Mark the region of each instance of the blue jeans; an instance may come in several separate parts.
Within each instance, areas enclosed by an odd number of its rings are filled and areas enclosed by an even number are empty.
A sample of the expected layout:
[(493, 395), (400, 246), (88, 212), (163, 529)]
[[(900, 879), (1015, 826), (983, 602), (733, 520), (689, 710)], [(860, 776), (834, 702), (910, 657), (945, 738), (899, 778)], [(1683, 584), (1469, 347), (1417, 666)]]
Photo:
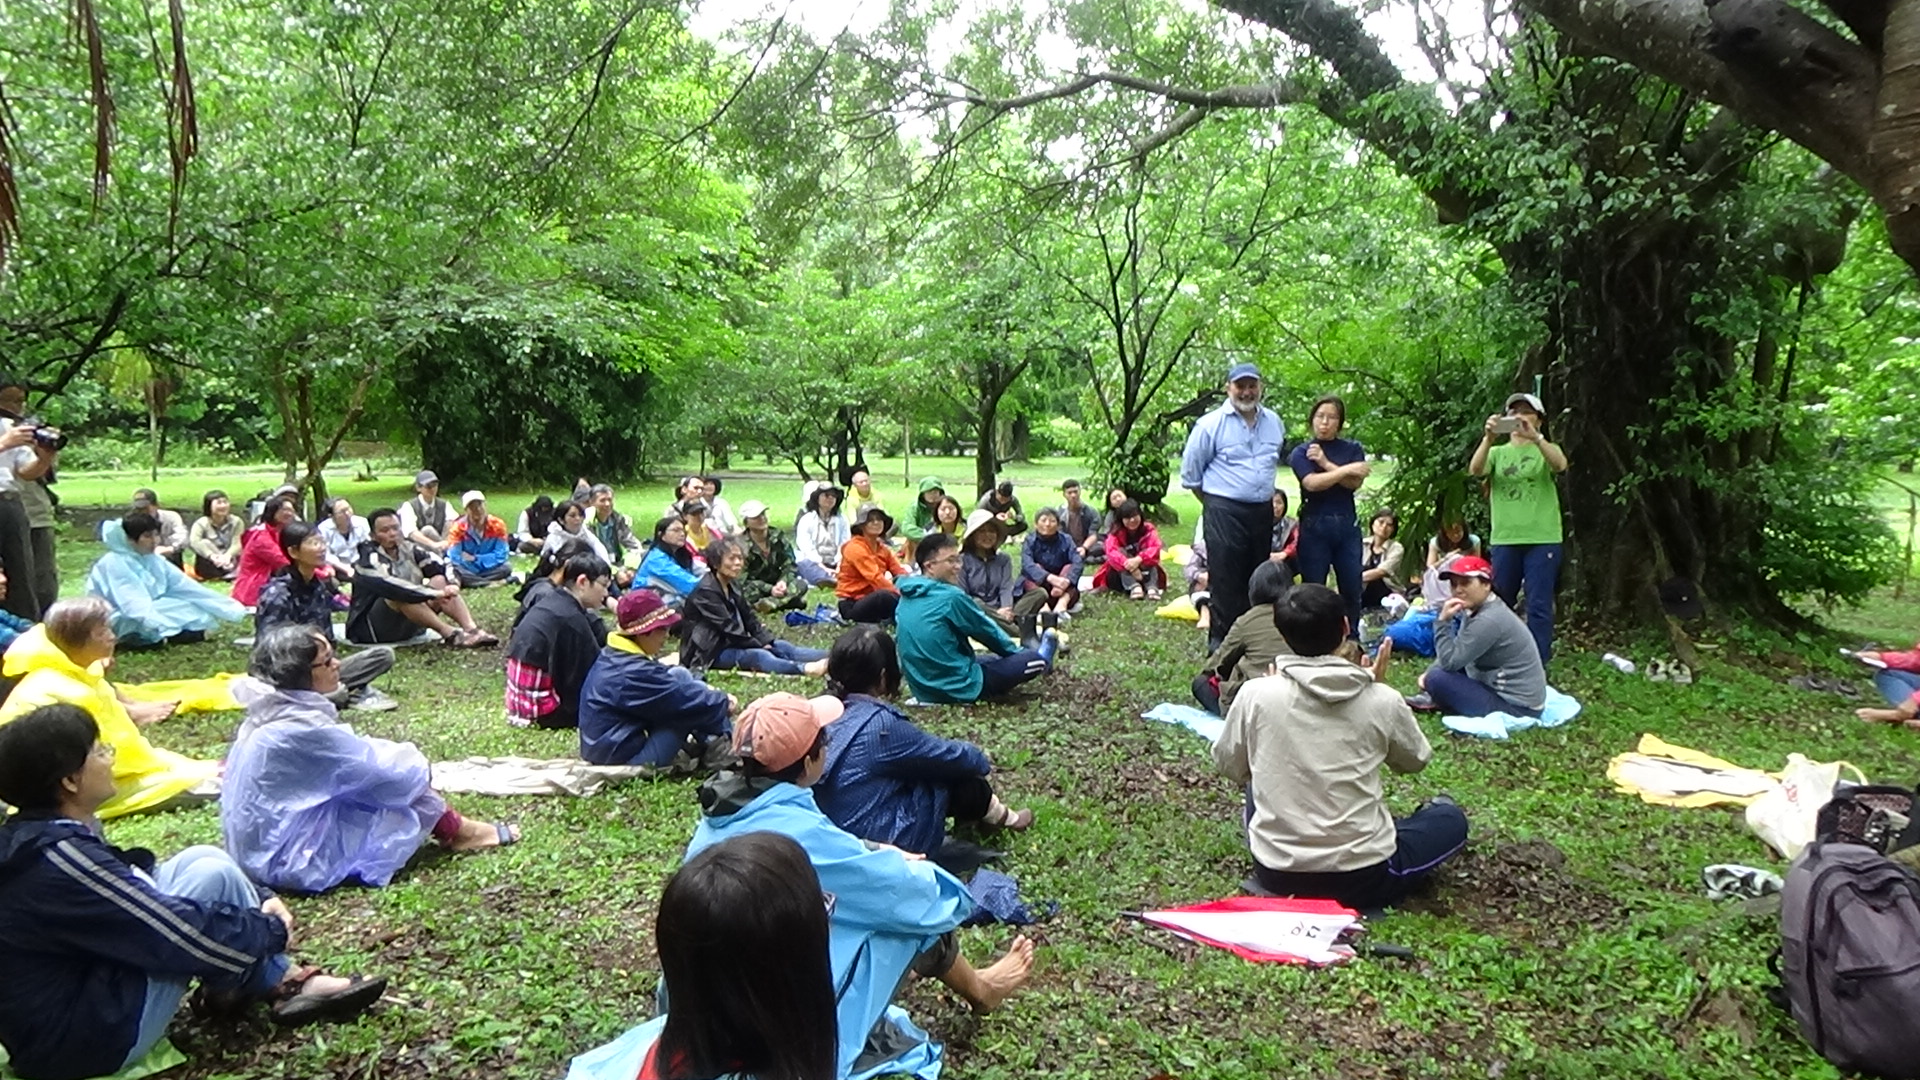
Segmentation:
[(1255, 863), (1254, 878), (1264, 888), (1275, 895), (1330, 899), (1364, 912), (1382, 908), (1401, 900), (1427, 876), (1464, 848), (1469, 833), (1467, 817), (1457, 805), (1433, 802), (1396, 821), (1397, 848), (1385, 862), (1353, 871), (1305, 873), (1273, 870)]
[(828, 568), (817, 562), (802, 560), (797, 562), (796, 569), (799, 574), (809, 585), (815, 587), (834, 584), (837, 579), (837, 570)]
[(1494, 545), (1490, 548), (1494, 591), (1517, 613), (1523, 613), (1516, 599), (1523, 590), (1526, 600), (1524, 619), (1537, 645), (1543, 664), (1550, 661), (1554, 636), (1555, 598), (1562, 557), (1562, 544)]
[(1325, 585), (1330, 568), (1335, 577), (1338, 591), (1347, 608), (1348, 636), (1357, 638), (1360, 632), (1362, 593), (1362, 540), (1356, 520), (1351, 517), (1329, 517), (1322, 515), (1300, 521), (1296, 557), (1301, 583)]
[(711, 667), (717, 670), (734, 669), (780, 675), (804, 675), (802, 665), (827, 658), (828, 653), (824, 650), (797, 646), (783, 640), (776, 640), (767, 647), (759, 649), (721, 649)]
[(1874, 685), (1891, 705), (1898, 706), (1912, 698), (1916, 692), (1920, 692), (1920, 674), (1892, 669), (1884, 669), (1876, 672), (1873, 677)]
[[(204, 903), (221, 903), (257, 910), (262, 899), (238, 865), (219, 847), (203, 845), (189, 848), (156, 866), (152, 877), (159, 892)], [(162, 1038), (190, 988), (191, 979), (149, 977), (138, 1037), (123, 1067), (144, 1058)], [(248, 996), (264, 997), (284, 979), (290, 962), (283, 954), (261, 959), (249, 973), (235, 981), (205, 980), (207, 987), (219, 991), (238, 991)]]
[(1503, 698), (1488, 687), (1464, 673), (1445, 670), (1436, 665), (1429, 668), (1424, 677), (1424, 688), (1444, 716), (1480, 717), (1500, 712), (1524, 716), (1540, 716), (1541, 710), (1520, 705)]
[(648, 720), (647, 736), (639, 753), (626, 764), (661, 768), (671, 765), (690, 737), (700, 740), (731, 734), (730, 718), (725, 707), (702, 714), (680, 714)]

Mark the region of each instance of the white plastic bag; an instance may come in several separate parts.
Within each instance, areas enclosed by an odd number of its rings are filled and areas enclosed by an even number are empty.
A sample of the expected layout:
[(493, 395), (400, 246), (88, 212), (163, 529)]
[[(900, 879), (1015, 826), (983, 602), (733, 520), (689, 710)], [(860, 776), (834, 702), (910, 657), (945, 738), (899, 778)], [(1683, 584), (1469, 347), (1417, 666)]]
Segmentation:
[(1746, 820), (1753, 832), (1785, 859), (1792, 860), (1815, 837), (1818, 812), (1831, 798), (1842, 768), (1850, 770), (1859, 783), (1865, 783), (1865, 777), (1855, 766), (1845, 762), (1815, 762), (1798, 753), (1792, 753), (1776, 787), (1763, 794), (1746, 808)]

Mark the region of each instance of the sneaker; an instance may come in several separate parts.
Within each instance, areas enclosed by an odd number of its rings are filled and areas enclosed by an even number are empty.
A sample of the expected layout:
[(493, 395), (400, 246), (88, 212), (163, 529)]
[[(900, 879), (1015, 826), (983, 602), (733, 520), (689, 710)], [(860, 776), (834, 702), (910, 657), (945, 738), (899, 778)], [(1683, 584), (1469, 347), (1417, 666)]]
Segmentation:
[(1662, 660), (1656, 659), (1650, 661), (1647, 666), (1647, 677), (1650, 681), (1659, 682), (1669, 681), (1669, 673), (1667, 663)]
[(1675, 684), (1688, 685), (1694, 683), (1694, 676), (1689, 666), (1683, 662), (1676, 660), (1668, 663), (1665, 667), (1665, 672), (1668, 680)]
[(350, 697), (347, 706), (348, 710), (383, 712), (396, 710), (399, 706), (399, 701), (372, 687), (367, 687)]
[(1430, 712), (1438, 711), (1438, 707), (1430, 694), (1424, 692), (1413, 695), (1409, 695), (1405, 699), (1406, 703), (1411, 710), (1418, 711)]

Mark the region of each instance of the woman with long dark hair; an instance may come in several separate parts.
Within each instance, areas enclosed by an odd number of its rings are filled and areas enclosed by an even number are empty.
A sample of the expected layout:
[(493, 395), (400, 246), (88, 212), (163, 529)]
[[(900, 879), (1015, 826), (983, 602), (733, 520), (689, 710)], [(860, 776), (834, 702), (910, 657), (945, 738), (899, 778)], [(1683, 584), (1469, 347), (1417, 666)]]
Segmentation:
[(700, 581), (704, 567), (696, 563), (694, 552), (688, 543), (687, 527), (680, 516), (670, 515), (658, 519), (654, 527), (652, 543), (635, 573), (636, 584), (654, 590), (676, 608), (683, 603)]
[(829, 949), (828, 897), (800, 844), (783, 835), (763, 830), (723, 840), (693, 856), (670, 878), (660, 900), (655, 939), (669, 1012), (572, 1061), (567, 1080), (706, 1080), (734, 1076), (759, 1080), (832, 1080), (838, 1073), (838, 1025)]

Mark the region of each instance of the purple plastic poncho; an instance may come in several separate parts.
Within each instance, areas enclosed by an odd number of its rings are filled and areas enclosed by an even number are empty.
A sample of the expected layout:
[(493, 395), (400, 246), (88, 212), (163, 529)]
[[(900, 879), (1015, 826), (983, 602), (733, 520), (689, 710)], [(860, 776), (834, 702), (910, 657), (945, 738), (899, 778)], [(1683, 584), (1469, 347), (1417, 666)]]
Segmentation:
[(221, 801), (221, 818), (227, 849), (251, 878), (279, 891), (320, 892), (353, 878), (371, 886), (384, 886), (418, 849), (447, 808), (444, 799), (431, 788), (431, 766), (417, 746), (357, 735), (325, 697), (309, 691), (283, 691), (247, 676), (234, 682), (232, 693), (248, 712), (228, 754)]

